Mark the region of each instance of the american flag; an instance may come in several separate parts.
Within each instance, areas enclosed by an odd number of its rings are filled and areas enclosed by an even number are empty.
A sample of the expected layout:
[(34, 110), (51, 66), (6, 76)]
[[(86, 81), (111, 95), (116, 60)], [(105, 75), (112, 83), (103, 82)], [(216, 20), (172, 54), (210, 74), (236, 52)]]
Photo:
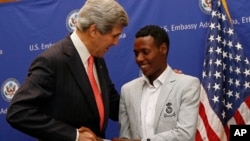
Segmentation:
[(244, 54), (243, 47), (236, 35), (233, 25), (230, 21), (230, 17), (228, 13), (227, 7), (225, 7), (225, 1), (216, 0), (212, 0), (211, 21), (208, 30), (208, 34), (204, 59), (202, 77), (201, 103), (199, 111), (199, 115), (196, 138), (196, 141), (229, 141), (230, 133), (230, 125), (246, 124), (250, 124), (250, 66), (248, 58)]

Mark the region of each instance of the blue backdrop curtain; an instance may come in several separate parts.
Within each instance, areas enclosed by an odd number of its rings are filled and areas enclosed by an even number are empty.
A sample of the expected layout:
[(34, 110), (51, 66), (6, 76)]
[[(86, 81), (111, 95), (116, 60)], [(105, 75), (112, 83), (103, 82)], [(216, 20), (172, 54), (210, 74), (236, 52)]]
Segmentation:
[[(77, 16), (77, 12), (86, 0), (73, 0), (69, 1), (51, 0), (43, 0), (39, 1), (33, 0), (20, 0), (22, 1), (7, 3), (0, 3), (0, 83), (1, 87), (0, 106), (0, 141), (33, 141), (37, 140), (10, 127), (5, 119), (8, 105), (14, 93), (6, 91), (6, 87), (11, 87), (12, 84), (19, 86), (25, 78), (29, 66), (34, 57), (51, 46), (51, 45), (67, 35), (74, 30), (74, 20)], [(134, 61), (133, 47), (134, 35), (139, 28), (147, 24), (157, 24), (168, 31), (170, 38), (170, 50), (168, 60), (169, 64), (174, 68), (183, 70), (185, 74), (189, 74), (197, 77), (201, 79), (202, 73), (204, 52), (210, 17), (209, 11), (211, 7), (208, 1), (204, 0), (190, 0), (186, 1), (166, 0), (142, 0), (138, 1), (132, 0), (118, 0), (119, 3), (124, 6), (129, 15), (130, 19), (129, 26), (125, 28), (120, 38), (119, 45), (110, 49), (110, 50), (105, 56), (111, 77), (116, 86), (117, 90), (120, 91), (120, 87), (126, 82), (139, 76), (140, 72)], [(235, 25), (235, 29), (243, 45), (248, 58), (250, 58), (250, 0), (227, 0), (230, 13)], [(117, 137), (119, 132), (118, 126), (117, 122), (110, 121), (107, 131), (107, 138)]]

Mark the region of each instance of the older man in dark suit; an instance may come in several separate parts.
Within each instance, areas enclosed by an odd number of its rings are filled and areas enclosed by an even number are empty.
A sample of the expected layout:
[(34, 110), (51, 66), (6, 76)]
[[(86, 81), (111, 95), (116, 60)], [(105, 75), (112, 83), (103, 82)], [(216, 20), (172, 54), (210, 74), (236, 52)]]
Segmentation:
[[(94, 141), (100, 138), (105, 138), (105, 131), (108, 119), (118, 120), (119, 95), (115, 89), (110, 79), (103, 56), (111, 46), (118, 44), (119, 36), (122, 32), (123, 28), (128, 25), (128, 16), (124, 9), (114, 0), (88, 0), (79, 12), (75, 31), (67, 37), (58, 42), (37, 57), (32, 63), (29, 69), (28, 76), (13, 98), (7, 112), (7, 121), (15, 128), (29, 135), (45, 141)], [(91, 65), (87, 63), (90, 57), (94, 59), (94, 67), (93, 71), (96, 83), (96, 88), (92, 88), (92, 84), (89, 78), (87, 68)], [(95, 91), (99, 91), (99, 99), (96, 98)]]

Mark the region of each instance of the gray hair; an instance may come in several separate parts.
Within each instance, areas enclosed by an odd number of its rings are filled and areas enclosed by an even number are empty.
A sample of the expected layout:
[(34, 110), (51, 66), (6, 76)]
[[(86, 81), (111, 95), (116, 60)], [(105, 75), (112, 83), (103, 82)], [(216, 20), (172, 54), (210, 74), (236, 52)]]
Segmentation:
[(111, 32), (114, 26), (120, 26), (124, 27), (128, 25), (128, 16), (125, 10), (124, 9), (119, 3), (114, 0), (86, 0), (85, 4), (83, 6), (79, 11), (76, 26), (80, 31), (84, 31), (89, 28), (92, 24), (96, 24), (97, 28), (101, 34), (105, 34)]

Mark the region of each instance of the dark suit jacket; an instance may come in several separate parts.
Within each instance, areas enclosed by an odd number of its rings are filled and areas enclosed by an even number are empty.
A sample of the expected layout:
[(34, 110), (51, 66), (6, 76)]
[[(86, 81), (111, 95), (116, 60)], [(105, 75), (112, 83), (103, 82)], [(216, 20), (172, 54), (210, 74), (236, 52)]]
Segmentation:
[(25, 81), (20, 87), (13, 98), (7, 112), (7, 121), (15, 128), (38, 139), (48, 141), (74, 141), (76, 136), (76, 128), (83, 126), (90, 128), (97, 136), (105, 138), (105, 130), (107, 125), (108, 117), (116, 121), (118, 120), (119, 100), (119, 95), (111, 82), (105, 62), (103, 58), (95, 58), (95, 62), (103, 98), (105, 113), (105, 119), (103, 131), (100, 131), (99, 122), (99, 116), (93, 92), (84, 67), (79, 55), (74, 46), (69, 36), (42, 53), (33, 61), (29, 69), (28, 75)]

